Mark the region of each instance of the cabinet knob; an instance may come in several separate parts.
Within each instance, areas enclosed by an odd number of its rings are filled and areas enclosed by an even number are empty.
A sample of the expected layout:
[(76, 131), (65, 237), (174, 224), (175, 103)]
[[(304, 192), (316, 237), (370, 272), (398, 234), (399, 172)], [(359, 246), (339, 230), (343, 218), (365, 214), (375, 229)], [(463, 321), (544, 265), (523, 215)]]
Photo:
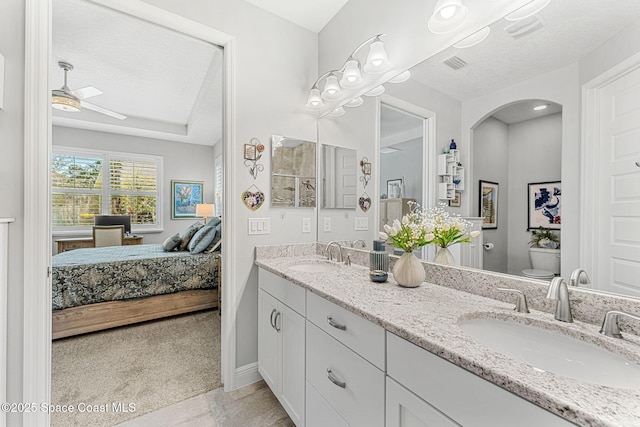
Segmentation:
[(346, 388), (346, 382), (343, 382), (337, 379), (330, 368), (327, 368), (327, 376), (330, 381), (337, 386), (344, 389)]
[(346, 327), (348, 326), (339, 324), (334, 321), (331, 316), (327, 316), (327, 321), (329, 325), (337, 329), (344, 331), (348, 328)]

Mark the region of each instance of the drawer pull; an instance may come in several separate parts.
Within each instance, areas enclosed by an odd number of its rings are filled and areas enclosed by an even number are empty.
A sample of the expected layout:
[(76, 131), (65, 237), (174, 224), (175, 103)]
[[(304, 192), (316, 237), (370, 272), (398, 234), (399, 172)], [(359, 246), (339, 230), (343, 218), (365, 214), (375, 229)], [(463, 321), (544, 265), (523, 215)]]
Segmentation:
[(270, 316), (270, 323), (273, 329), (277, 328), (275, 327), (274, 318), (274, 314), (278, 311), (275, 309), (273, 309)]
[(274, 326), (276, 331), (279, 332), (281, 331), (281, 328), (278, 327), (278, 319), (280, 318), (281, 312), (278, 311), (275, 316), (274, 319)]
[(346, 325), (342, 325), (337, 323), (333, 320), (331, 316), (327, 316), (327, 321), (329, 325), (337, 329), (344, 331), (347, 329)]
[(346, 382), (339, 381), (334, 375), (331, 369), (329, 368), (327, 368), (327, 376), (330, 381), (337, 386), (344, 389), (346, 388)]

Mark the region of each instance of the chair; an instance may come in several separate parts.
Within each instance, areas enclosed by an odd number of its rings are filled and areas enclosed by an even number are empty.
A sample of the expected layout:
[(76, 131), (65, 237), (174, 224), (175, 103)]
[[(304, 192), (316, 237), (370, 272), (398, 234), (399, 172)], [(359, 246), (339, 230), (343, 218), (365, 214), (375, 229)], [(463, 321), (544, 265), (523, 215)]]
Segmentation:
[(94, 247), (121, 246), (124, 244), (124, 225), (112, 225), (110, 226), (93, 226), (93, 235)]

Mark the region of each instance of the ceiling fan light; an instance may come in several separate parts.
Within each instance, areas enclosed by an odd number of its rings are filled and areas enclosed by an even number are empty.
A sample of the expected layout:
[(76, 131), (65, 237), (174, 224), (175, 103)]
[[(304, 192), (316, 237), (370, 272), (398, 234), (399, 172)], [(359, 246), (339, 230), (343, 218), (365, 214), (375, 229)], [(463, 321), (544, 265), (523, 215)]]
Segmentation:
[(411, 74), (409, 70), (407, 70), (389, 80), (390, 83), (401, 83), (407, 81), (411, 76)]
[(453, 46), (460, 49), (467, 48), (474, 46), (480, 43), (487, 38), (490, 33), (490, 27), (488, 26), (479, 30), (455, 44)]
[(363, 102), (364, 102), (362, 97), (358, 97), (353, 99), (344, 105), (346, 106), (344, 107), (354, 108), (352, 107), (357, 107), (363, 104)]
[(321, 95), (322, 98), (329, 101), (336, 100), (339, 98), (342, 92), (336, 76), (332, 73), (327, 77), (324, 88)]
[(433, 13), (428, 22), (428, 27), (431, 32), (437, 34), (443, 34), (454, 30), (462, 24), (466, 18), (468, 11), (467, 7), (463, 4), (462, 0), (438, 0)]
[(379, 85), (363, 95), (368, 96), (372, 96), (370, 97), (382, 95), (385, 91), (385, 90), (384, 86), (380, 85)]
[(51, 103), (53, 108), (63, 111), (70, 112), (79, 112), (81, 108), (80, 101), (76, 98), (70, 95), (58, 90), (54, 90)]
[(306, 107), (313, 110), (317, 110), (321, 108), (324, 104), (318, 88), (315, 87), (310, 90), (310, 92), (307, 103), (306, 102)]
[(543, 9), (549, 4), (551, 0), (533, 0), (533, 1), (519, 8), (513, 12), (505, 16), (505, 19), (509, 21), (518, 21), (529, 17), (539, 12)]
[(364, 71), (370, 74), (379, 74), (383, 72), (388, 68), (389, 64), (388, 56), (383, 43), (377, 36), (373, 43), (371, 43), (370, 48), (364, 68), (363, 66)]
[(349, 88), (347, 89), (356, 88), (361, 86), (363, 82), (362, 75), (360, 70), (358, 60), (351, 59), (346, 62), (340, 84), (344, 88)]

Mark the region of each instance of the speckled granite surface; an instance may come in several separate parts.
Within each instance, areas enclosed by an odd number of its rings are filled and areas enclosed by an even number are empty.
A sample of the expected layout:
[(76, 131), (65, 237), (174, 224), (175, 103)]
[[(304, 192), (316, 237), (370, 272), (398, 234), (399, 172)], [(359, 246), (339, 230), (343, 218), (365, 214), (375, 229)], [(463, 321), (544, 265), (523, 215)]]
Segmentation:
[[(621, 389), (586, 383), (539, 370), (484, 347), (465, 334), (457, 325), (468, 318), (507, 318), (552, 329), (601, 345), (635, 363), (640, 364), (640, 338), (630, 334), (625, 334), (625, 340), (608, 339), (598, 333), (599, 325), (577, 321), (571, 325), (555, 321), (552, 315), (531, 304), (532, 313), (524, 315), (513, 311), (513, 304), (431, 283), (425, 283), (418, 288), (410, 289), (397, 286), (391, 277), (388, 283), (375, 284), (368, 279), (368, 268), (355, 264), (367, 255), (366, 251), (350, 250), (351, 266), (342, 266), (330, 272), (321, 274), (296, 271), (289, 268), (303, 260), (323, 260), (319, 255), (311, 255), (310, 245), (306, 244), (258, 248), (257, 265), (309, 290), (361, 316), (395, 334), (500, 386), (564, 418), (582, 426), (640, 426), (640, 384), (638, 389)], [(428, 281), (439, 274), (451, 276), (446, 280), (456, 280), (458, 287), (497, 293), (496, 297), (512, 302), (513, 296), (489, 289), (497, 286), (511, 286), (498, 278), (493, 280), (473, 270), (443, 267), (425, 263)], [(541, 308), (551, 310), (553, 305), (547, 304), (542, 294)], [(523, 281), (524, 285), (542, 288), (541, 283)]]

